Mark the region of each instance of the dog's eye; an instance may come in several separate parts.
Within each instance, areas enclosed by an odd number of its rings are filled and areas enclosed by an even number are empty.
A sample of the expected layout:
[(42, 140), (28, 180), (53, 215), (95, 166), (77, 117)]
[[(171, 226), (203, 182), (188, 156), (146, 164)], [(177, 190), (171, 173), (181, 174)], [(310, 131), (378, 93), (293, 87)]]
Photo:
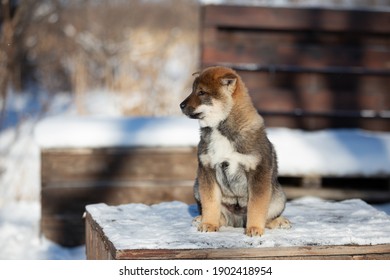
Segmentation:
[(206, 92), (201, 90), (201, 91), (198, 92), (198, 95), (201, 96), (206, 94)]

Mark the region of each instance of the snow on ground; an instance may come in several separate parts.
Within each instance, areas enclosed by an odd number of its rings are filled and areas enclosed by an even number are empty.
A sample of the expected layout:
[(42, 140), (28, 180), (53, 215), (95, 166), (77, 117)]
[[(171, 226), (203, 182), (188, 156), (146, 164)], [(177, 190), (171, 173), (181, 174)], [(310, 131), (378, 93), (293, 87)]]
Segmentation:
[[(40, 182), (39, 173), (39, 147), (36, 142), (45, 147), (83, 145), (157, 145), (195, 145), (198, 140), (198, 125), (196, 121), (182, 118), (161, 118), (122, 119), (117, 117), (103, 117), (103, 112), (95, 112), (101, 117), (90, 117), (76, 118), (70, 95), (57, 95), (50, 103), (50, 107), (44, 115), (28, 109), (29, 104), (16, 99), (12, 111), (13, 117), (0, 132), (0, 259), (85, 259), (85, 246), (72, 249), (62, 247), (39, 235), (40, 206), (39, 201)], [(282, 129), (269, 129), (269, 135), (278, 150), (281, 172), (299, 173), (305, 168), (311, 168), (311, 172), (328, 172), (337, 170), (338, 174), (362, 172), (389, 172), (389, 133), (376, 133), (357, 130), (340, 130), (305, 133), (301, 131)], [(390, 214), (390, 204), (377, 207)], [(361, 204), (362, 216), (367, 209), (366, 205)], [(294, 143), (294, 149), (290, 148), (290, 143)], [(355, 218), (360, 219), (358, 211)], [(313, 211), (306, 208), (301, 211)], [(292, 217), (296, 214), (287, 212)], [(51, 130), (51, 136), (46, 135)], [(40, 118), (39, 125), (35, 126)], [(375, 212), (375, 216), (381, 215)]]
[[(0, 162), (0, 207), (9, 201), (20, 200), (37, 201), (39, 197), (38, 188), (34, 185), (40, 182), (39, 161), (39, 148), (31, 136), (35, 125), (35, 120), (27, 120), (15, 128), (8, 128), (0, 134), (0, 149), (1, 153)], [(33, 181), (33, 187), (31, 184)]]
[(72, 249), (62, 247), (39, 235), (40, 204), (36, 201), (14, 201), (0, 208), (0, 260), (9, 259), (55, 259), (59, 260), (74, 259), (85, 259), (85, 249), (83, 245)]
[(190, 249), (215, 248), (282, 247), (324, 245), (373, 245), (390, 243), (390, 216), (375, 209), (361, 200), (356, 199), (339, 202), (330, 202), (315, 198), (305, 198), (292, 201), (287, 204), (284, 216), (290, 220), (294, 226), (290, 229), (281, 229), (267, 230), (261, 238), (252, 238), (244, 235), (244, 228), (222, 227), (219, 233), (204, 233), (198, 232), (195, 225), (191, 226), (192, 219), (199, 214), (195, 205), (189, 205), (179, 202), (169, 202), (148, 206), (141, 204), (130, 204), (118, 206), (108, 206), (104, 204), (87, 205), (87, 210), (95, 221), (101, 226), (105, 234), (117, 249)]
[[(18, 94), (10, 93), (5, 114), (0, 131), (0, 260), (9, 259), (85, 259), (85, 250), (84, 246), (72, 249), (64, 248), (40, 236), (39, 228), (40, 212), (39, 194), (40, 188), (40, 163), (39, 148), (33, 136), (35, 126), (41, 115), (42, 109), (48, 98), (43, 92), (38, 98), (33, 98), (28, 94)], [(50, 103), (51, 107), (46, 109), (46, 115), (61, 114), (67, 113), (71, 102), (70, 96), (66, 94), (58, 94)]]

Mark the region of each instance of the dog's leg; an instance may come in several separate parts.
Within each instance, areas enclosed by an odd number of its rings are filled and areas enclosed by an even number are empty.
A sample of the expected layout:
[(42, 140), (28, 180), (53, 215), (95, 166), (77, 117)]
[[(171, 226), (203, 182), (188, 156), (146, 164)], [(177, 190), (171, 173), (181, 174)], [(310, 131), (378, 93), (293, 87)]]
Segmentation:
[(200, 185), (200, 189), (199, 187), (202, 209), (201, 221), (198, 227), (198, 231), (209, 232), (218, 231), (220, 226), (221, 210), (221, 194), (218, 186), (215, 182), (214, 184), (205, 186)]
[(257, 182), (253, 182), (253, 179), (249, 188), (249, 193), (248, 208), (247, 217), (246, 234), (249, 236), (259, 236), (263, 235), (265, 227), (267, 220), (267, 216), (272, 194), (271, 191), (271, 181), (270, 176), (262, 176), (261, 180)]

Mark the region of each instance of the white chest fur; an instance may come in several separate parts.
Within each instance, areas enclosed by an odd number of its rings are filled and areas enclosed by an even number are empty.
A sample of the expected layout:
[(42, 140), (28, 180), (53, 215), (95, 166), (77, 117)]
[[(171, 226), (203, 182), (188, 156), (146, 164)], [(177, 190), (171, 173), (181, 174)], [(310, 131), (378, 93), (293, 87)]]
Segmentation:
[(207, 154), (200, 155), (200, 159), (203, 165), (209, 166), (213, 168), (220, 164), (224, 162), (228, 162), (229, 166), (229, 173), (235, 173), (241, 165), (245, 170), (245, 171), (254, 170), (261, 160), (259, 155), (251, 154), (246, 154), (238, 153), (235, 148), (234, 143), (230, 142), (228, 138), (222, 135), (218, 130), (219, 129), (213, 128), (210, 137), (210, 141), (208, 144)]
[(200, 160), (204, 166), (208, 166), (214, 169), (217, 181), (221, 187), (222, 195), (222, 200), (224, 203), (233, 204), (237, 203), (237, 198), (240, 205), (245, 206), (247, 199), (247, 182), (246, 172), (255, 169), (260, 161), (260, 157), (253, 154), (244, 154), (237, 152), (237, 151), (234, 145), (228, 138), (221, 134), (217, 128), (213, 128), (210, 135), (206, 154), (200, 155)]

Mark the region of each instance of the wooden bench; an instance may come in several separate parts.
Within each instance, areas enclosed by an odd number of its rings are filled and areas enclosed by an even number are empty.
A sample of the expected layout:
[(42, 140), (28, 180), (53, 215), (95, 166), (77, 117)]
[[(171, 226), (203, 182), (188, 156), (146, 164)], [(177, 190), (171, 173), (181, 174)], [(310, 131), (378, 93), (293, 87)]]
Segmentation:
[(82, 217), (87, 204), (103, 202), (113, 205), (128, 203), (144, 203), (151, 204), (166, 201), (178, 200), (190, 203), (194, 202), (192, 189), (197, 165), (195, 148), (141, 148), (80, 148), (44, 149), (41, 154), (42, 185), (41, 194), (41, 232), (49, 239), (65, 246), (77, 246), (85, 243), (84, 221)]
[(265, 7), (235, 4), (237, 5), (204, 5), (201, 9), (201, 66), (224, 65), (234, 68), (242, 77), (248, 88), (256, 107), (264, 116), (268, 127), (277, 126), (306, 129), (310, 130), (328, 128), (348, 127), (390, 131), (390, 95), (388, 91), (390, 84), (390, 11), (306, 8)]
[[(104, 204), (88, 205), (86, 215), (86, 250), (88, 259), (113, 259), (117, 260), (134, 259), (390, 259), (390, 231), (390, 217), (386, 218), (382, 221), (378, 221), (377, 230), (370, 231), (370, 239), (365, 241), (358, 232), (364, 232), (374, 223), (367, 223), (362, 220), (353, 222), (347, 218), (349, 214), (353, 220), (354, 211), (369, 211), (368, 220), (378, 219), (377, 211), (366, 206), (356, 201), (342, 204), (341, 210), (337, 210), (337, 203), (332, 205), (322, 202), (315, 202), (307, 208), (301, 208), (306, 202), (300, 200), (299, 205), (288, 204), (285, 214), (293, 223), (293, 228), (289, 230), (267, 230), (264, 236), (257, 238), (244, 237), (243, 230), (226, 228), (216, 233), (199, 233), (191, 224), (192, 216), (184, 214), (194, 211), (178, 203), (171, 203), (167, 206), (157, 205), (157, 209), (143, 205), (126, 205), (111, 207)], [(160, 222), (150, 223), (150, 215), (155, 220), (166, 220), (171, 226)], [(303, 217), (310, 213), (314, 213), (306, 221)], [(346, 222), (345, 228), (336, 225)], [(376, 236), (382, 240), (378, 244), (375, 240)], [(335, 229), (338, 236), (327, 238), (335, 233)], [(363, 245), (354, 244), (358, 239)], [(350, 206), (356, 202), (355, 210)], [(362, 228), (366, 226), (366, 230), (359, 229), (359, 223)], [(314, 224), (308, 229), (310, 223)], [(339, 243), (333, 245), (329, 242)], [(375, 244), (365, 245), (371, 242)], [(327, 240), (318, 241), (323, 238)]]

